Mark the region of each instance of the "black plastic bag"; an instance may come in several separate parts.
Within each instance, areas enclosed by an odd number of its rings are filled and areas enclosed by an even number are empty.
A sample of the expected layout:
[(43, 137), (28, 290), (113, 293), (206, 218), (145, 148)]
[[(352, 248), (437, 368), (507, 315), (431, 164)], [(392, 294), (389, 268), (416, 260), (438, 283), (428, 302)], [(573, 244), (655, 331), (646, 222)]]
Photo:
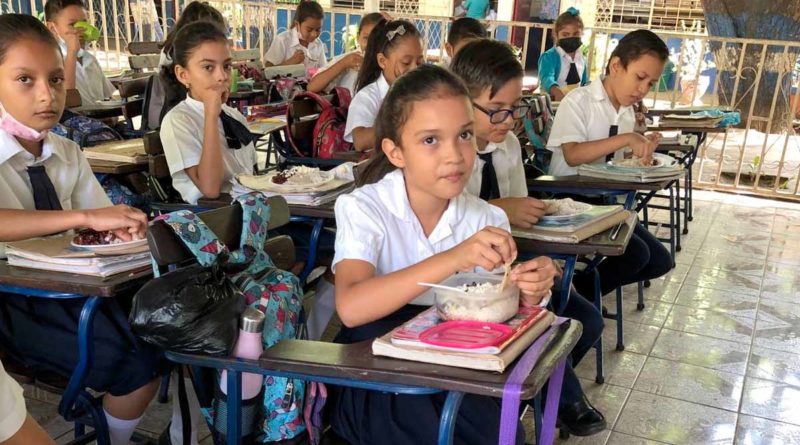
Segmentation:
[(245, 307), (244, 295), (223, 272), (222, 268), (216, 264), (210, 267), (194, 265), (169, 272), (145, 284), (134, 296), (130, 319), (131, 330), (145, 341), (166, 350), (181, 353), (211, 355), (228, 355), (238, 337), (238, 321)]

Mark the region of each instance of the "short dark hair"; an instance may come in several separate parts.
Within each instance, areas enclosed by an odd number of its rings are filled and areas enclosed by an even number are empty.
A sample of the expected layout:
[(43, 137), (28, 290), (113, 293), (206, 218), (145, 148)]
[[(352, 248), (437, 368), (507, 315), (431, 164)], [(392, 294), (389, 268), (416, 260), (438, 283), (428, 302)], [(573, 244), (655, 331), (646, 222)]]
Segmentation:
[[(636, 30), (629, 33), (622, 38), (610, 56), (609, 61), (615, 57), (618, 57), (623, 67), (627, 69), (629, 63), (638, 59), (647, 53), (654, 56), (663, 62), (667, 61), (669, 57), (669, 51), (667, 46), (663, 40), (650, 30)], [(610, 68), (610, 64), (607, 64), (606, 73), (608, 75)]]
[(454, 21), (451, 25), (447, 38), (447, 42), (452, 46), (454, 46), (464, 39), (475, 39), (488, 37), (488, 32), (481, 22), (476, 19), (467, 17), (463, 17)]
[[(385, 20), (384, 15), (378, 12), (374, 12), (362, 16), (358, 24), (357, 33), (357, 37), (359, 37), (364, 26), (375, 25)], [(362, 51), (364, 50), (362, 47)]]
[(296, 9), (294, 20), (297, 23), (302, 23), (309, 18), (322, 20), (324, 17), (324, 12), (322, 6), (314, 0), (301, 0)]
[(397, 145), (402, 146), (401, 136), (403, 129), (411, 114), (414, 103), (433, 98), (460, 97), (469, 100), (469, 94), (463, 82), (447, 69), (434, 65), (423, 65), (402, 75), (393, 83), (382, 103), (375, 121), (375, 136), (376, 146), (372, 156), (366, 165), (358, 181), (359, 186), (377, 182), (396, 168), (388, 159), (381, 148), (382, 140), (387, 139), (392, 141)]
[(216, 23), (219, 27), (224, 29), (225, 25), (225, 20), (221, 12), (212, 6), (208, 2), (202, 1), (193, 1), (186, 6), (168, 34), (163, 46), (164, 53), (169, 53), (172, 49), (173, 42), (177, 33), (184, 27), (191, 23), (202, 21)]
[(452, 61), (450, 69), (465, 82), (473, 98), (480, 96), (486, 88), (490, 88), (490, 97), (494, 97), (500, 89), (510, 81), (524, 76), (524, 70), (513, 48), (507, 43), (501, 41), (486, 39), (481, 39), (469, 43), (462, 48)]
[(83, 0), (48, 0), (45, 5), (44, 9), (45, 15), (45, 19), (48, 21), (53, 21), (58, 14), (65, 9), (70, 6), (77, 6), (86, 10), (86, 6)]
[(30, 15), (26, 14), (19, 14), (9, 13), (0, 15), (0, 64), (4, 61), (6, 54), (11, 46), (20, 40), (26, 38), (35, 39), (50, 45), (57, 51), (59, 47), (54, 36), (44, 25), (41, 21)]

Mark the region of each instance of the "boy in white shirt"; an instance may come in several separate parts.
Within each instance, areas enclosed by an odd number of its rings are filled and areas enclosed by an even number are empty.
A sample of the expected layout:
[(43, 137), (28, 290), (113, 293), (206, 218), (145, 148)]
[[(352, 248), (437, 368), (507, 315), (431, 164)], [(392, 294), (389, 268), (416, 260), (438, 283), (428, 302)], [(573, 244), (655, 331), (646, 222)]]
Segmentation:
[(89, 52), (84, 49), (83, 31), (74, 27), (75, 23), (83, 21), (88, 21), (86, 9), (82, 0), (48, 0), (45, 6), (45, 16), (48, 29), (56, 36), (64, 58), (65, 72), (65, 85), (67, 89), (75, 88), (79, 91), (83, 105), (91, 104), (110, 98), (116, 89), (106, 77), (96, 58)]
[[(521, 103), (523, 68), (510, 45), (496, 40), (480, 39), (466, 44), (455, 57), (450, 69), (466, 83), (475, 113), (474, 131), (478, 153), (466, 190), (475, 195), (504, 210), (512, 226), (531, 227), (544, 213), (544, 202), (528, 196), (527, 184), (523, 168), (520, 143), (512, 131), (515, 120), (524, 117), (531, 106)], [(558, 415), (561, 429), (579, 436), (593, 435), (603, 430), (606, 425), (603, 415), (588, 402), (573, 369), (602, 335), (603, 323), (601, 313), (579, 293), (571, 292), (561, 315), (579, 320), (583, 325), (583, 332), (570, 356), (571, 362), (565, 371)]]
[(325, 66), (327, 62), (324, 44), (318, 39), (321, 33), (322, 23), (324, 16), (323, 8), (316, 1), (301, 1), (297, 7), (292, 28), (276, 36), (272, 42), (263, 60), (265, 67), (288, 65), (304, 64), (307, 70), (316, 70)]

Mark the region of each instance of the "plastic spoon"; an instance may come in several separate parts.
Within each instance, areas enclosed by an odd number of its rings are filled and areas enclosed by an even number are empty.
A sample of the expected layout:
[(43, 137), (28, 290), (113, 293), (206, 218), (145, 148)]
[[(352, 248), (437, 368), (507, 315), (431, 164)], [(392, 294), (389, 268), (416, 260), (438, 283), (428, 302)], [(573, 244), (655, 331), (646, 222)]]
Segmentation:
[(447, 286), (439, 284), (428, 283), (424, 282), (418, 282), (417, 284), (421, 286), (425, 286), (435, 288), (451, 291), (463, 293), (467, 293), (464, 290), (454, 287)]

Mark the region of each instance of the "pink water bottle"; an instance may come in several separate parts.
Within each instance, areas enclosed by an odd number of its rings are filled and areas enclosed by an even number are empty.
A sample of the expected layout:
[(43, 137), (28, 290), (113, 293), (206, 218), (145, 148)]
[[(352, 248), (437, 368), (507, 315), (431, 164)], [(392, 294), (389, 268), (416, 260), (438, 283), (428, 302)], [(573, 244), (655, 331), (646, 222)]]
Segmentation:
[[(262, 312), (256, 309), (248, 307), (242, 314), (239, 336), (233, 351), (234, 357), (249, 359), (258, 359), (263, 351), (262, 338), (262, 334), (265, 316)], [(248, 400), (254, 398), (260, 393), (264, 378), (262, 374), (242, 373), (242, 400)], [(223, 370), (221, 374), (220, 387), (223, 393), (227, 395), (227, 372)]]

